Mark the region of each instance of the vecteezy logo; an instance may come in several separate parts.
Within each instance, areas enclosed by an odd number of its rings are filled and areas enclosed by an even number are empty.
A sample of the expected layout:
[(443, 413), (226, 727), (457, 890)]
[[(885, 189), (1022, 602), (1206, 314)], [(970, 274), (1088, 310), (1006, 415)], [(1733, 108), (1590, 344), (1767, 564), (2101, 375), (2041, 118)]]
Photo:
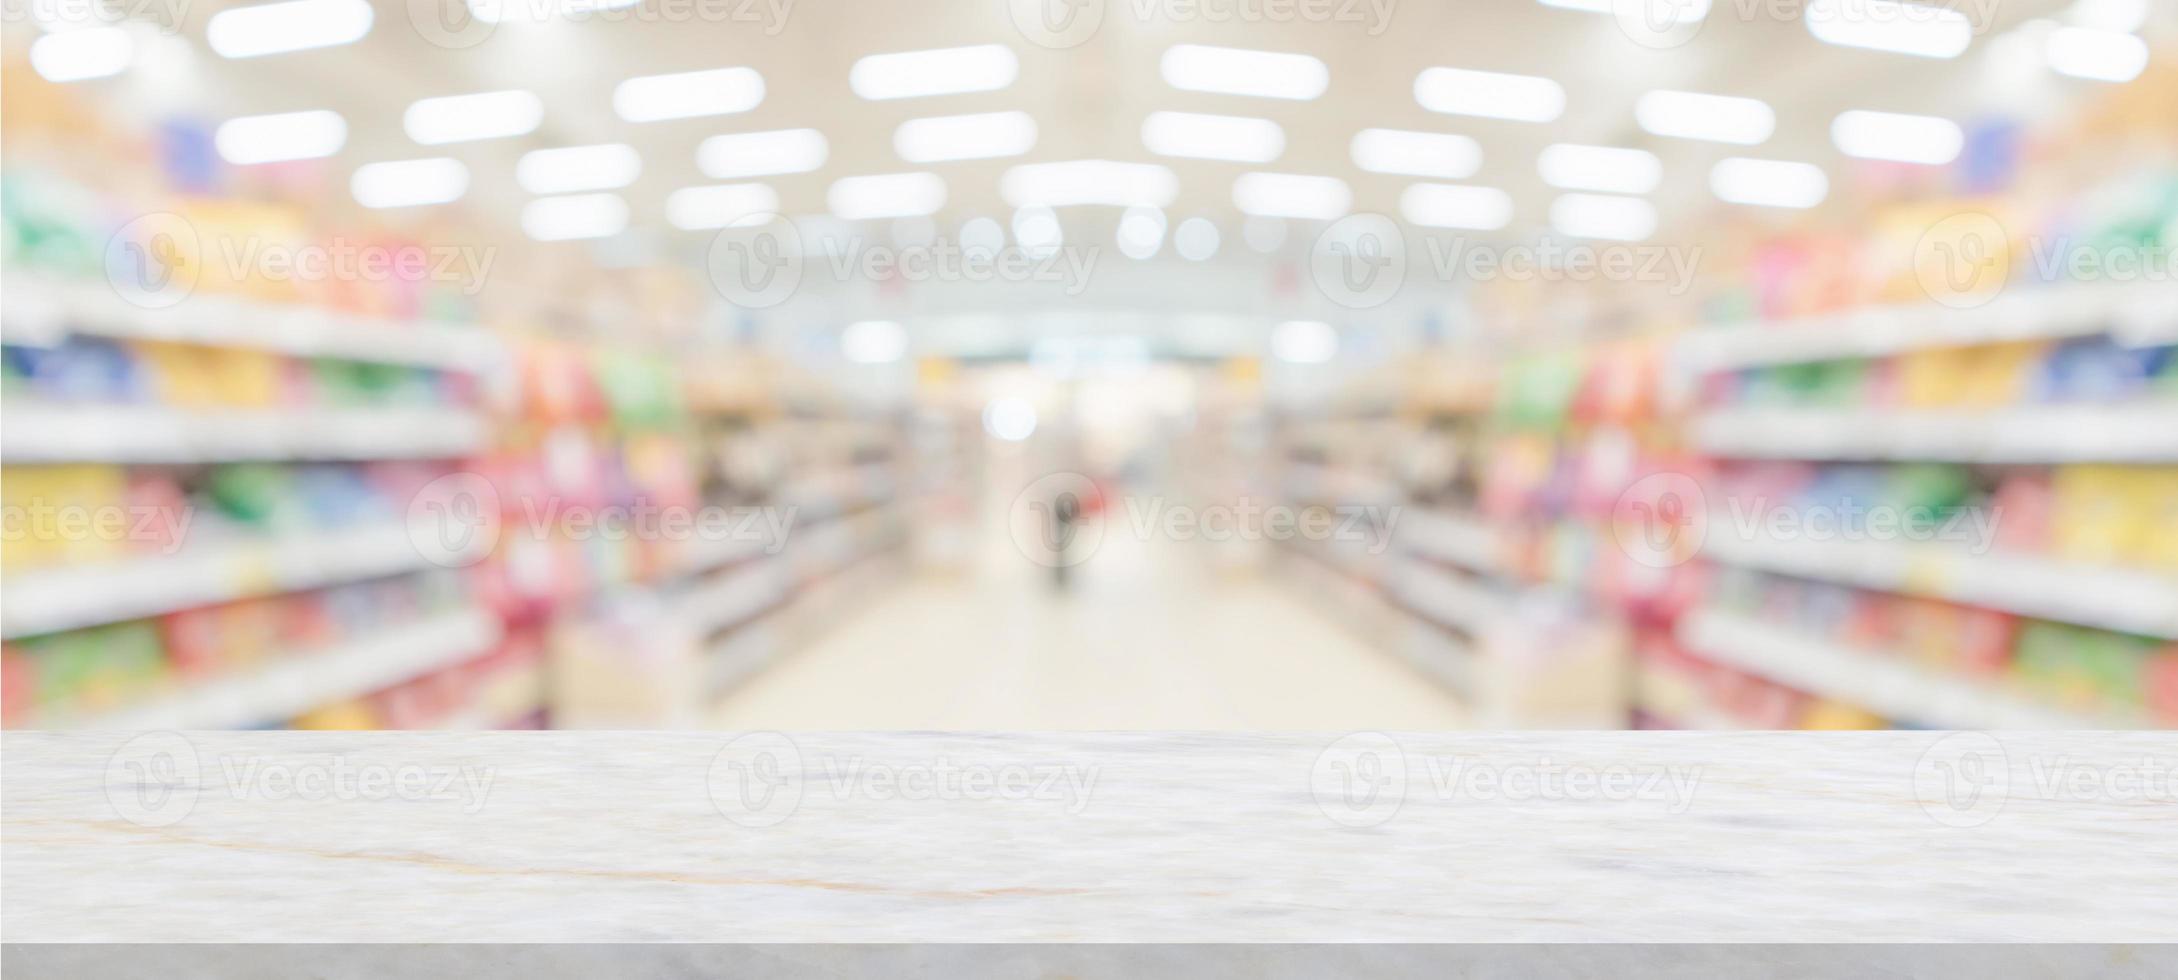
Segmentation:
[(1310, 275), (1325, 297), (1349, 309), (1375, 308), (1390, 300), (1401, 287), (1407, 271), (1406, 244), (1398, 224), (1384, 215), (1358, 212), (1331, 224), (1316, 238), (1310, 254)]
[(1360, 732), (1341, 737), (1320, 752), (1311, 771), (1311, 792), (1322, 811), (1337, 825), (1354, 829), (1377, 826), (1391, 819), (1403, 804), (1407, 787), (1406, 768), (1402, 750), (1390, 736), (1375, 732)]
[(200, 792), (200, 762), (191, 742), (177, 732), (163, 731), (139, 734), (121, 745), (109, 758), (105, 781), (106, 794), (117, 815), (130, 822), (145, 827), (164, 827), (180, 821), (191, 812)]
[(106, 277), (115, 292), (130, 303), (147, 308), (171, 307), (189, 296), (197, 284), (201, 268), (201, 245), (193, 225), (181, 216), (167, 211), (143, 215), (122, 226), (108, 241), (103, 258)]
[(428, 561), (446, 568), (473, 565), (492, 553), (501, 531), (502, 514), (500, 499), (492, 482), (478, 473), (462, 472), (440, 477), (423, 486), (407, 505), (406, 524), (412, 546)]
[(1680, 47), (1690, 42), (1700, 31), (1712, 6), (1712, 0), (1611, 0), (1611, 11), (1623, 34), (1638, 45), (1658, 50)]
[(1092, 514), (1101, 492), (1093, 480), (1079, 473), (1061, 472), (1044, 476), (1026, 486), (1013, 500), (1008, 513), (1008, 531), (1018, 551), (1029, 560), (1045, 567), (1075, 566), (1087, 561), (1099, 550), (1104, 534), (1104, 522)]
[(776, 306), (791, 297), (801, 284), (804, 258), (801, 238), (793, 222), (777, 214), (759, 214), (746, 217), (717, 232), (709, 246), (705, 263), (714, 287), (726, 300), (746, 308), (762, 309)]
[(1917, 241), (1912, 259), (1916, 278), (1924, 293), (1942, 305), (1957, 309), (1980, 307), (1999, 294), (2010, 277), (2010, 243), (2003, 225), (1994, 217), (1981, 211), (1956, 213), (1932, 225)]
[(2001, 742), (1987, 733), (1966, 731), (1945, 734), (1920, 755), (1913, 773), (1913, 791), (1921, 809), (1940, 825), (1966, 829), (1993, 821), (2008, 800), (2010, 789), (2010, 763)]
[(1104, 19), (1107, 0), (1004, 0), (1016, 28), (1028, 40), (1045, 48), (1062, 49), (1077, 47), (1095, 35)]
[[(508, 5), (528, 2), (532, 0), (481, 0), (474, 6), (466, 0), (407, 0), (408, 19), (414, 31), (428, 43), (446, 49), (465, 49), (481, 43), (492, 36)], [(492, 11), (492, 16), (478, 16), (479, 9)]]
[(1682, 473), (1658, 473), (1643, 478), (1630, 485), (1617, 497), (1612, 514), (1613, 537), (1623, 553), (1638, 563), (1653, 568), (1675, 567), (1692, 559), (1702, 549), (1708, 530), (1707, 500), (1699, 483)]
[(797, 744), (789, 737), (779, 732), (755, 732), (736, 737), (714, 757), (707, 776), (708, 793), (715, 809), (734, 823), (748, 827), (769, 827), (784, 821), (797, 810), (804, 791), (804, 768)]

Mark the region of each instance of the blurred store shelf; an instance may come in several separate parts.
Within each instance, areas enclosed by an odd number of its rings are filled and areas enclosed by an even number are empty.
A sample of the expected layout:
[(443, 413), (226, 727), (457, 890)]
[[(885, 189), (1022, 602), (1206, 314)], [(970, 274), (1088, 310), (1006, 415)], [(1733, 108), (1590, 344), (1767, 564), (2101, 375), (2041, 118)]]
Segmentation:
[[(1705, 657), (1805, 691), (1865, 707), (1885, 717), (1928, 727), (1955, 729), (2124, 729), (2154, 727), (2144, 716), (2116, 706), (2106, 712), (2069, 711), (2023, 698), (1994, 683), (1979, 681), (1957, 673), (1926, 668), (1900, 656), (1859, 650), (1805, 635), (1750, 616), (1714, 610), (1699, 610), (1681, 619), (1677, 632), (1682, 643)], [(1722, 719), (1696, 719), (1723, 724)]]
[(0, 636), (11, 638), (126, 620), (197, 606), (364, 580), (437, 565), (460, 564), (468, 555), (460, 549), (441, 546), (415, 534), (404, 522), (390, 521), (349, 528), (265, 539), (237, 539), (191, 546), (179, 553), (38, 570), (34, 574), (10, 575), (6, 607), (0, 609)]
[(488, 445), (491, 431), (488, 421), (479, 413), (447, 409), (403, 408), (212, 411), (149, 406), (10, 404), (5, 408), (6, 426), (0, 433), (0, 458), (9, 464), (92, 461), (126, 463), (188, 463), (263, 460), (360, 460), (449, 458), (473, 454)]
[(1849, 410), (1777, 408), (1748, 408), (1714, 412), (1692, 420), (1692, 442), (1702, 451), (1723, 457), (1822, 460), (1905, 460), (2007, 463), (2129, 462), (2154, 463), (2178, 461), (2178, 402), (2160, 401), (2109, 405), (2055, 405), (2010, 409), (1943, 412), (1877, 409)]
[(481, 654), (501, 637), (501, 620), (486, 609), (472, 608), (435, 616), (416, 623), (389, 626), (369, 636), (321, 650), (281, 654), (246, 674), (195, 681), (187, 689), (144, 703), (101, 713), (29, 719), (26, 727), (85, 728), (124, 730), (241, 728), (283, 720), (323, 704), (356, 697)]
[(103, 282), (65, 282), (33, 277), (11, 277), (6, 283), (5, 335), (7, 343), (49, 347), (69, 335), (148, 340), (253, 349), (303, 357), (322, 357), (471, 372), (485, 371), (499, 363), (503, 355), (498, 340), (482, 327), (369, 316), (297, 304), (279, 304), (221, 295), (190, 296), (170, 306), (152, 308), (131, 303)]
[(2178, 578), (2149, 571), (2082, 564), (2016, 554), (1974, 554), (1958, 547), (1931, 543), (1875, 541), (1737, 538), (1719, 531), (1728, 526), (1724, 518), (1712, 518), (1702, 555), (1725, 563), (1859, 587), (1949, 600), (2035, 617), (2169, 639), (2178, 639)]
[(1407, 507), (1393, 531), (1400, 545), (1412, 553), (1436, 559), (1476, 571), (1493, 572), (1498, 569), (1501, 542), (1497, 533), (1479, 518), (1469, 515), (1417, 507)]
[(1978, 306), (1955, 308), (1933, 303), (1870, 308), (1823, 315), (1714, 327), (1689, 333), (1679, 341), (1674, 355), (1682, 367), (1696, 372), (1727, 371), (1760, 366), (1886, 356), (1917, 350), (2032, 340), (2108, 335), (2131, 346), (2178, 343), (2178, 297), (2165, 286), (2069, 284), (2036, 289), (2019, 288), (1995, 297)]

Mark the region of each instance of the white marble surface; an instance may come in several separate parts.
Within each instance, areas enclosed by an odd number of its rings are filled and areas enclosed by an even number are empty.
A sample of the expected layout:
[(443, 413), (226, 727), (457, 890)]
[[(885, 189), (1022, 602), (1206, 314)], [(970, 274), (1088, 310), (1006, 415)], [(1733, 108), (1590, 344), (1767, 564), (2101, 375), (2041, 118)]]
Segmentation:
[[(1184, 941), (2156, 941), (2178, 934), (2178, 801), (2171, 797), (2178, 739), (2156, 734), (1568, 734), (1220, 735), (521, 733), (466, 735), (259, 733), (160, 735), (9, 733), (4, 740), (4, 938), (8, 941), (963, 942)], [(750, 809), (739, 782), (750, 767), (802, 778), (771, 784), (770, 808)]]

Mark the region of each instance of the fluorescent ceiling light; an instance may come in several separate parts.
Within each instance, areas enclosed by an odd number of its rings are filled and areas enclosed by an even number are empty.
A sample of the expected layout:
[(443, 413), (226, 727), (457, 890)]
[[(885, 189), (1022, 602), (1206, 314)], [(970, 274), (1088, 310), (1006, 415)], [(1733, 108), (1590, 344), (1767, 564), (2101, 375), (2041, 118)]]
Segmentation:
[(1730, 203), (1801, 209), (1817, 206), (1827, 195), (1828, 181), (1822, 169), (1810, 163), (1746, 158), (1729, 158), (1719, 162), (1712, 170), (1710, 184), (1717, 197)]
[(872, 55), (859, 59), (850, 69), (850, 87), (860, 98), (882, 100), (997, 90), (1011, 86), (1018, 74), (1018, 62), (1014, 53), (1004, 45), (990, 44), (973, 46)]
[(1461, 179), (1472, 175), (1479, 169), (1482, 159), (1481, 149), (1476, 141), (1464, 135), (1372, 128), (1360, 131), (1352, 140), (1350, 150), (1353, 161), (1359, 168), (1370, 172), (1453, 179)]
[(683, 230), (702, 230), (728, 227), (754, 215), (775, 214), (779, 208), (778, 196), (771, 187), (761, 184), (730, 184), (681, 188), (670, 194), (666, 202), (666, 213), (669, 223)]
[(371, 5), (363, 0), (290, 0), (282, 2), (228, 8), (212, 15), (206, 27), (206, 41), (214, 51), (230, 60), (348, 44), (363, 38), (373, 25), (374, 15)]
[(947, 197), (947, 189), (943, 180), (935, 174), (926, 172), (848, 177), (835, 181), (827, 192), (827, 207), (833, 215), (844, 220), (865, 220), (930, 214), (942, 207)]
[(748, 111), (761, 103), (766, 93), (765, 82), (759, 73), (748, 67), (726, 68), (630, 78), (618, 84), (613, 93), (613, 109), (623, 119), (633, 123), (731, 114)]
[(460, 161), (443, 157), (366, 164), (356, 170), (351, 179), (351, 192), (359, 204), (369, 208), (388, 208), (440, 204), (457, 200), (465, 193), (469, 182), (469, 170)]
[(1424, 183), (1412, 185), (1402, 193), (1400, 205), (1402, 216), (1410, 223), (1418, 226), (1482, 230), (1496, 230), (1510, 224), (1515, 204), (1509, 194), (1498, 188)]
[(1027, 112), (1007, 111), (911, 119), (901, 124), (894, 133), (894, 146), (898, 155), (908, 162), (923, 163), (1016, 156), (1027, 152), (1034, 147), (1038, 133), (1034, 119)]
[(426, 98), (411, 104), (404, 113), (404, 128), (410, 138), (420, 144), (433, 145), (524, 135), (533, 131), (540, 125), (543, 115), (543, 103), (534, 93), (520, 90), (503, 90), (466, 95)]
[(29, 57), (34, 70), (46, 80), (58, 83), (82, 81), (112, 76), (125, 70), (133, 59), (134, 45), (129, 32), (123, 28), (110, 26), (76, 29), (41, 35), (31, 43)]
[(1641, 198), (1591, 194), (1565, 194), (1554, 200), (1550, 210), (1551, 224), (1561, 234), (1572, 237), (1617, 240), (1640, 240), (1654, 234), (1659, 220), (1654, 206)]
[(1654, 190), (1661, 181), (1661, 162), (1654, 154), (1637, 149), (1571, 144), (1554, 144), (1544, 150), (1538, 160), (1538, 171), (1544, 182), (1556, 187), (1624, 194), (1643, 194)]
[(860, 364), (881, 364), (897, 362), (904, 356), (907, 348), (907, 336), (901, 325), (895, 321), (871, 320), (850, 324), (842, 333), (840, 341), (841, 351), (848, 361)]
[(629, 209), (619, 196), (607, 193), (535, 198), (524, 207), (521, 219), (523, 230), (532, 238), (543, 241), (556, 241), (605, 237), (617, 234), (627, 228)]
[(1766, 141), (1774, 133), (1776, 121), (1774, 112), (1768, 104), (1757, 99), (1668, 90), (1654, 90), (1638, 99), (1635, 110), (1636, 120), (1643, 130), (1655, 135), (1742, 145), (1754, 145)]
[(1853, 157), (1933, 165), (1946, 164), (1957, 158), (1964, 145), (1964, 133), (1960, 126), (1949, 120), (1936, 117), (1853, 109), (1836, 117), (1831, 128), (1832, 138), (1839, 150)]
[(2051, 32), (2045, 43), (2044, 55), (2051, 68), (2061, 74), (2084, 79), (2109, 82), (2128, 82), (2142, 73), (2149, 59), (2149, 49), (2143, 40), (2133, 35), (2078, 27), (2064, 27)]
[(1419, 73), (1414, 88), (1417, 102), (1426, 109), (1442, 113), (1529, 122), (1549, 122), (1561, 116), (1565, 105), (1565, 92), (1559, 84), (1547, 78), (1450, 68), (1434, 67)]
[(215, 144), (221, 156), (230, 163), (245, 165), (331, 156), (343, 147), (347, 132), (344, 118), (330, 110), (306, 111), (241, 117), (220, 124), (215, 134)]
[(1101, 160), (1081, 160), (1017, 165), (1000, 177), (1000, 195), (1014, 207), (1044, 206), (1049, 207), (1089, 205), (1165, 207), (1171, 204), (1178, 192), (1177, 176), (1162, 165)]
[(1962, 12), (1934, 4), (1892, 2), (1888, 0), (1811, 0), (1803, 17), (1812, 36), (1827, 43), (1932, 58), (1953, 58), (1964, 52), (1972, 40), (1973, 24)]
[(697, 149), (698, 168), (709, 177), (727, 180), (751, 177), (814, 171), (822, 166), (828, 158), (828, 142), (821, 133), (813, 129), (780, 130), (719, 135), (706, 138)]
[(535, 150), (525, 154), (517, 161), (516, 182), (527, 192), (541, 195), (612, 189), (626, 186), (634, 182), (641, 172), (641, 158), (630, 145), (617, 143)]
[(1334, 177), (1255, 172), (1241, 175), (1234, 183), (1233, 199), (1237, 208), (1246, 214), (1303, 219), (1334, 220), (1347, 214), (1351, 206), (1351, 192), (1344, 182)]
[(1312, 100), (1322, 95), (1328, 86), (1328, 69), (1323, 61), (1308, 55), (1181, 43), (1165, 50), (1159, 65), (1164, 80), (1174, 88), (1191, 91), (1295, 100)]
[(1268, 162), (1283, 154), (1285, 137), (1281, 127), (1269, 119), (1184, 112), (1158, 111), (1150, 114), (1143, 123), (1141, 134), (1145, 147), (1159, 155), (1257, 163)]
[(1329, 324), (1319, 321), (1287, 321), (1274, 327), (1270, 340), (1271, 353), (1280, 361), (1296, 364), (1317, 364), (1330, 361), (1338, 353), (1339, 343), (1337, 332)]

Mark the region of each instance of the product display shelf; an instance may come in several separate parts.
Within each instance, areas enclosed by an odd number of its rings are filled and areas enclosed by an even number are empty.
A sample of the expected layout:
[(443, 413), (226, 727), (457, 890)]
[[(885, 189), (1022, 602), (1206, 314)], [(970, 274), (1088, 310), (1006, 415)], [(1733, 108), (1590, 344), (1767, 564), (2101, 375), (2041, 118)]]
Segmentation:
[(6, 606), (0, 608), (0, 636), (11, 638), (123, 621), (192, 607), (323, 587), (442, 565), (461, 565), (474, 556), (470, 552), (448, 547), (431, 534), (415, 534), (406, 522), (386, 521), (333, 530), (193, 543), (174, 554), (11, 573)]
[(1993, 553), (1976, 555), (1957, 547), (1933, 543), (1876, 541), (1743, 538), (1721, 531), (1729, 526), (1725, 517), (1712, 517), (1701, 553), (1709, 559), (1780, 574), (1985, 607), (2032, 617), (2166, 639), (2178, 639), (2178, 578), (2151, 571), (2065, 562), (2021, 554)]
[(2092, 462), (2137, 463), (2178, 463), (2178, 400), (2159, 399), (2106, 405), (2051, 405), (1999, 410), (1948, 411), (1867, 409), (1738, 408), (1711, 412), (1690, 421), (1690, 436), (1695, 447), (1713, 456), (1752, 459), (1931, 461), (2016, 464)]
[(1, 319), (6, 343), (49, 347), (69, 335), (174, 342), (210, 346), (246, 348), (301, 357), (342, 359), (476, 373), (497, 370), (505, 351), (494, 334), (476, 325), (384, 318), (294, 304), (283, 304), (215, 294), (191, 295), (163, 307), (133, 303), (105, 282), (73, 282), (28, 275), (8, 277), (3, 287), (8, 301)]
[(278, 655), (243, 673), (188, 680), (181, 689), (145, 702), (108, 711), (32, 716), (23, 727), (130, 730), (243, 728), (281, 721), (321, 705), (364, 695), (407, 679), (453, 665), (486, 652), (501, 636), (501, 622), (491, 611), (472, 607), (430, 616), (416, 622), (391, 625), (375, 633), (323, 649)]
[(1680, 642), (1704, 657), (1804, 691), (1859, 705), (1886, 717), (1927, 727), (1965, 729), (2131, 729), (2155, 726), (2139, 711), (2115, 705), (2101, 710), (2067, 709), (2040, 703), (1992, 683), (1953, 671), (1926, 667), (1901, 656), (1854, 649), (1774, 625), (1760, 617), (1704, 608), (1682, 618), (1679, 625)]
[(37, 404), (11, 401), (3, 408), (6, 425), (0, 432), (0, 461), (10, 464), (93, 462), (153, 464), (258, 461), (346, 461), (456, 458), (476, 453), (489, 445), (491, 426), (482, 414), (457, 409), (405, 408), (264, 410), (193, 410), (158, 406)]
[(2042, 339), (2060, 339), (2107, 335), (2128, 346), (2149, 346), (2178, 342), (2178, 296), (2165, 285), (2077, 283), (2042, 286), (2019, 285), (1977, 304), (1952, 306), (1932, 301), (1762, 322), (1708, 327), (1687, 332), (1674, 348), (1675, 363), (1685, 370), (1701, 373), (1820, 361), (1883, 357), (1918, 350)]

